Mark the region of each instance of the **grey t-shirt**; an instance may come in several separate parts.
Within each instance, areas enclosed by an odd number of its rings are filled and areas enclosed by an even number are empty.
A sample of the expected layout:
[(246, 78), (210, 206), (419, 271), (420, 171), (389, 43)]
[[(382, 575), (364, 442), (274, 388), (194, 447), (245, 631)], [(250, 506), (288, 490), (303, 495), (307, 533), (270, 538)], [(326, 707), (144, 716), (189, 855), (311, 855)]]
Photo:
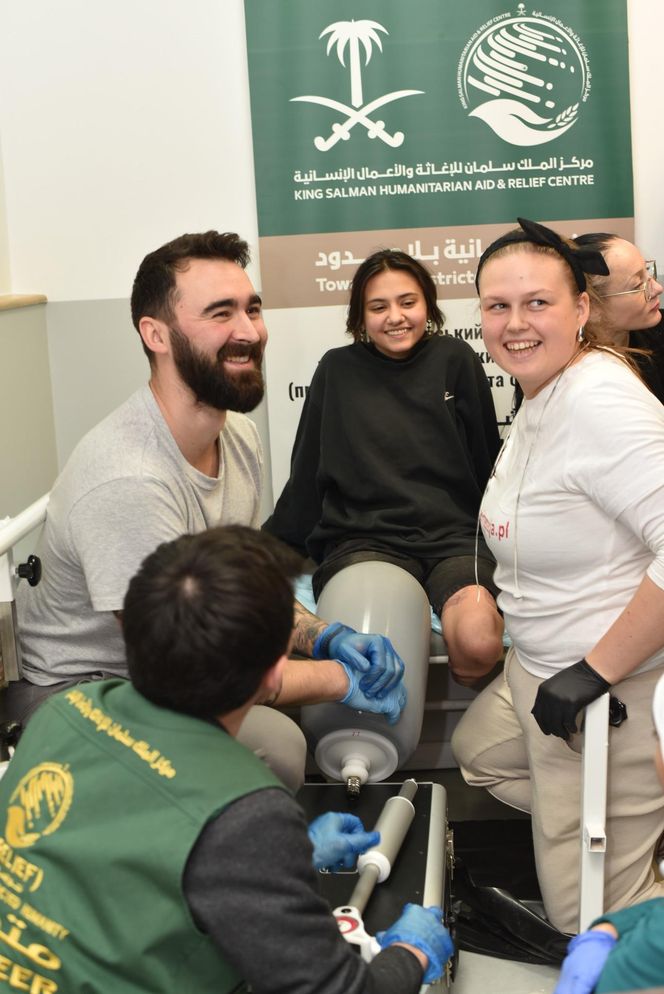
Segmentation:
[(120, 626), (113, 612), (121, 610), (128, 583), (143, 559), (161, 543), (220, 524), (239, 524), (258, 527), (262, 471), (262, 454), (256, 426), (246, 416), (229, 411), (219, 439), (219, 477), (209, 478), (190, 465), (180, 452), (149, 388), (145, 385), (80, 441), (51, 492), (46, 521), (36, 550), (42, 561), (43, 579), (35, 589), (21, 583), (17, 598), (24, 675), (35, 684), (44, 685), (101, 671), (127, 676)]

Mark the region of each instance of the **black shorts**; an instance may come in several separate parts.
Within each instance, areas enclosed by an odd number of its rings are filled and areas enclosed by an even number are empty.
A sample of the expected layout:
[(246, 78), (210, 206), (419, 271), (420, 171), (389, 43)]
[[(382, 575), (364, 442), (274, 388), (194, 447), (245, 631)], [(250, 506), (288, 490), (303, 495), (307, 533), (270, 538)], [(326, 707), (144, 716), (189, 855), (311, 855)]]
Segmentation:
[[(370, 561), (379, 561), (391, 563), (404, 569), (422, 585), (435, 612), (440, 614), (446, 601), (459, 590), (476, 583), (474, 556), (455, 556), (444, 559), (418, 559), (388, 548), (381, 548), (379, 543), (358, 539), (354, 539), (340, 544), (331, 551), (312, 576), (312, 584), (314, 595), (317, 601), (328, 581), (341, 570), (356, 563)], [(477, 578), (480, 585), (488, 590), (495, 599), (499, 591), (493, 580), (495, 564), (492, 560), (477, 556)]]

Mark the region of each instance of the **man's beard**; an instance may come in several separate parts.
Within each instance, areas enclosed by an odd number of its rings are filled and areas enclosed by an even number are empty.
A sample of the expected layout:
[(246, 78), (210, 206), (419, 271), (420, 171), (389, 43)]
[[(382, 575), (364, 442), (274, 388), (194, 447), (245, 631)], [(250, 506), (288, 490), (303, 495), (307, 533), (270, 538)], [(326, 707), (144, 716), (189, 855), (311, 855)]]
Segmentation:
[[(228, 342), (218, 351), (216, 359), (212, 359), (195, 349), (186, 336), (176, 327), (170, 326), (170, 335), (175, 365), (182, 380), (192, 392), (197, 402), (221, 411), (229, 410), (243, 413), (253, 410), (262, 400), (264, 392), (264, 382), (260, 366), (263, 352), (263, 343), (247, 344)], [(253, 365), (232, 374), (227, 373), (224, 367), (224, 360), (235, 356), (248, 356)]]

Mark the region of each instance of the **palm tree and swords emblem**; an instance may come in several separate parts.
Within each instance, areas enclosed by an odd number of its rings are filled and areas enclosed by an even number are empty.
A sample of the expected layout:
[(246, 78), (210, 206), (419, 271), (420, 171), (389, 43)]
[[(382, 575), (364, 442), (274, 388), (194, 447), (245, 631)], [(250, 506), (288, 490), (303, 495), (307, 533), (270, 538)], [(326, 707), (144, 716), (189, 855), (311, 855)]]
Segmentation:
[(389, 33), (385, 27), (372, 20), (352, 20), (336, 22), (326, 27), (319, 36), (319, 40), (329, 34), (326, 52), (328, 56), (335, 45), (340, 63), (345, 67), (344, 57), (348, 47), (351, 90), (351, 105), (321, 96), (308, 95), (291, 98), (291, 102), (308, 102), (326, 107), (345, 115), (345, 120), (332, 124), (332, 131), (328, 137), (317, 136), (314, 140), (315, 147), (320, 151), (328, 151), (341, 140), (347, 141), (353, 128), (360, 123), (365, 128), (370, 139), (378, 138), (394, 149), (404, 142), (404, 133), (400, 131), (391, 134), (387, 131), (383, 120), (373, 119), (372, 114), (382, 106), (411, 95), (421, 94), (425, 91), (408, 89), (391, 92), (365, 104), (363, 95), (361, 54), (363, 48), (365, 57), (364, 66), (369, 65), (373, 43), (382, 51), (382, 40), (378, 32)]

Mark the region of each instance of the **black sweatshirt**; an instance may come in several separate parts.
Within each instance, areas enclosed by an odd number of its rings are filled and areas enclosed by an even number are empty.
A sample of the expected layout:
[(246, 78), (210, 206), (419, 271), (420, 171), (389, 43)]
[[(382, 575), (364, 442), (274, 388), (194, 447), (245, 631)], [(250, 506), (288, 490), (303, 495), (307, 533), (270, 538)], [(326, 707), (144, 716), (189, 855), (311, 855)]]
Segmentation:
[(473, 554), (479, 502), (500, 445), (492, 396), (481, 363), (470, 345), (451, 336), (423, 339), (404, 361), (386, 358), (372, 346), (359, 343), (329, 351), (319, 363), (305, 401), (292, 454), (290, 478), (264, 528), (320, 563), (334, 546), (345, 540), (370, 537), (415, 558), (436, 559)]

